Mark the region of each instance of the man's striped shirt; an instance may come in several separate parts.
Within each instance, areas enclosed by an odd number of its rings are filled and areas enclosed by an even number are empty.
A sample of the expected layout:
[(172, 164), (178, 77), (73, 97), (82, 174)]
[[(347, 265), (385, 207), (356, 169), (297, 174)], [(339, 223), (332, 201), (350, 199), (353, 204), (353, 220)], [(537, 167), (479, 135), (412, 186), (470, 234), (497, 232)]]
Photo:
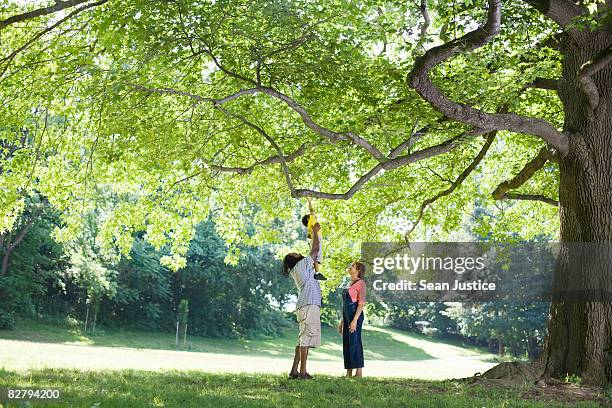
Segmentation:
[(319, 281), (314, 279), (314, 263), (312, 257), (309, 255), (301, 260), (291, 269), (290, 274), (293, 278), (299, 292), (296, 307), (298, 309), (309, 304), (321, 306), (322, 295)]

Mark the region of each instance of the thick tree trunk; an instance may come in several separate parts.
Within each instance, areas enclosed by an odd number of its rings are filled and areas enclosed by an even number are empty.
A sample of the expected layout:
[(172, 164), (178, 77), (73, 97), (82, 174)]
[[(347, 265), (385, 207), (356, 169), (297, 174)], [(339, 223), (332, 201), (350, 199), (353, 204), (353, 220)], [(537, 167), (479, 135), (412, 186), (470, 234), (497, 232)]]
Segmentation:
[[(573, 243), (612, 243), (612, 67), (608, 66), (591, 76), (599, 92), (599, 103), (595, 109), (590, 108), (586, 95), (577, 78), (580, 68), (612, 44), (610, 33), (586, 33), (577, 34), (563, 42), (563, 72), (559, 87), (559, 95), (564, 105), (565, 115), (564, 130), (570, 133), (570, 149), (568, 154), (560, 159), (560, 190), (561, 252), (555, 276), (555, 290), (560, 290), (561, 296), (552, 303), (545, 348), (542, 357), (545, 364), (544, 376), (562, 378), (568, 374), (580, 376), (585, 382), (601, 384), (612, 381), (612, 304), (609, 300), (612, 275), (612, 261), (602, 244), (598, 251), (591, 252), (587, 258), (581, 257), (577, 250), (563, 250), (566, 243), (568, 248)], [(563, 294), (564, 289), (577, 291)]]
[(8, 234), (8, 239), (2, 238), (2, 244), (5, 240), (7, 244), (0, 247), (0, 253), (2, 253), (2, 258), (0, 266), (0, 276), (5, 275), (8, 269), (9, 262), (12, 251), (12, 234)]
[(177, 336), (179, 336), (183, 337), (183, 346), (185, 346), (186, 342), (186, 335), (187, 325), (188, 324), (179, 322), (178, 325), (177, 332)]

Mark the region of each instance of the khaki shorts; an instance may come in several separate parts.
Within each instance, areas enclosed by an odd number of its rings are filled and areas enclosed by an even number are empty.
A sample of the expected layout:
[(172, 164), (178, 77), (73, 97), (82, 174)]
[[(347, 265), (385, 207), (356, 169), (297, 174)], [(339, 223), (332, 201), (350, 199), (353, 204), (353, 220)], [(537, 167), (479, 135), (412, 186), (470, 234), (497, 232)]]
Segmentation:
[(299, 330), (297, 346), (306, 347), (319, 347), (321, 342), (320, 306), (316, 305), (307, 305), (297, 309), (297, 319), (299, 326)]

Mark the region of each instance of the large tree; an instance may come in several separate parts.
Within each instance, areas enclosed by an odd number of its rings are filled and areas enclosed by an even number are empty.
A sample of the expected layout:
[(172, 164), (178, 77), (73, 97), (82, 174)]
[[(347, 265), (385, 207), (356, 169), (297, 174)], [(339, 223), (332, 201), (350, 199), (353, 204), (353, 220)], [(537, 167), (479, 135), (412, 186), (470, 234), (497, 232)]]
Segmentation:
[[(273, 227), (274, 218), (293, 218), (296, 198), (316, 197), (327, 222), (326, 242), (333, 262), (357, 255), (355, 242), (377, 239), (435, 238), (455, 229), (477, 202), (494, 213), (481, 227), (483, 233), (514, 229), (524, 236), (554, 232), (562, 242), (612, 242), (611, 170), (612, 42), (609, 2), (489, 0), (487, 6), (471, 2), (328, 1), (133, 1), (110, 0), (106, 2), (62, 2), (29, 11), (8, 7), (0, 27), (3, 36), (0, 83), (4, 108), (1, 113), (3, 146), (17, 146), (25, 130), (29, 136), (19, 149), (3, 149), (1, 182), (5, 215), (0, 231), (12, 227), (27, 191), (38, 190), (63, 212), (64, 228), (56, 230), (56, 238), (67, 240), (77, 234), (86, 212), (107, 204), (98, 200), (100, 189), (125, 197), (119, 205), (109, 206), (99, 235), (103, 241), (129, 252), (134, 231), (146, 230), (146, 239), (156, 246), (171, 245), (174, 256), (161, 260), (174, 268), (182, 266), (194, 225), (214, 213), (220, 233), (229, 243), (273, 241), (283, 232)], [(544, 378), (576, 374), (591, 382), (612, 381), (612, 305), (609, 298), (610, 265), (603, 262), (586, 266), (572, 280), (581, 280), (604, 298), (553, 302), (544, 357)], [(257, 204), (256, 232), (247, 232), (245, 211), (253, 210), (247, 203)], [(571, 250), (559, 263), (557, 273), (562, 283), (573, 263)], [(77, 7), (84, 3), (68, 20), (54, 14), (60, 6)], [(37, 22), (19, 26), (19, 20)]]

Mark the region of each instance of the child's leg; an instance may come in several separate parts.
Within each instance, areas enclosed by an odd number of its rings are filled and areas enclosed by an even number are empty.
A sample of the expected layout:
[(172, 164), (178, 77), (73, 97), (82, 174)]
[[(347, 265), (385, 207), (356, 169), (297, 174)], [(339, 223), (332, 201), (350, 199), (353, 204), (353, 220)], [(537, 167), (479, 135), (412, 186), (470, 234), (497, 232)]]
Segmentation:
[(315, 279), (320, 280), (328, 280), (325, 276), (321, 274), (320, 269), (320, 265), (322, 257), (322, 243), (321, 245), (322, 236), (320, 232), (319, 233), (319, 241), (320, 243), (318, 251), (316, 255), (314, 264), (315, 274)]
[(322, 259), (322, 235), (319, 231), (319, 246), (318, 250), (314, 264), (315, 270), (316, 273), (320, 273), (320, 266)]
[(315, 261), (314, 266), (315, 271), (314, 275), (314, 279), (319, 280), (327, 280), (327, 279), (320, 271), (320, 263)]

